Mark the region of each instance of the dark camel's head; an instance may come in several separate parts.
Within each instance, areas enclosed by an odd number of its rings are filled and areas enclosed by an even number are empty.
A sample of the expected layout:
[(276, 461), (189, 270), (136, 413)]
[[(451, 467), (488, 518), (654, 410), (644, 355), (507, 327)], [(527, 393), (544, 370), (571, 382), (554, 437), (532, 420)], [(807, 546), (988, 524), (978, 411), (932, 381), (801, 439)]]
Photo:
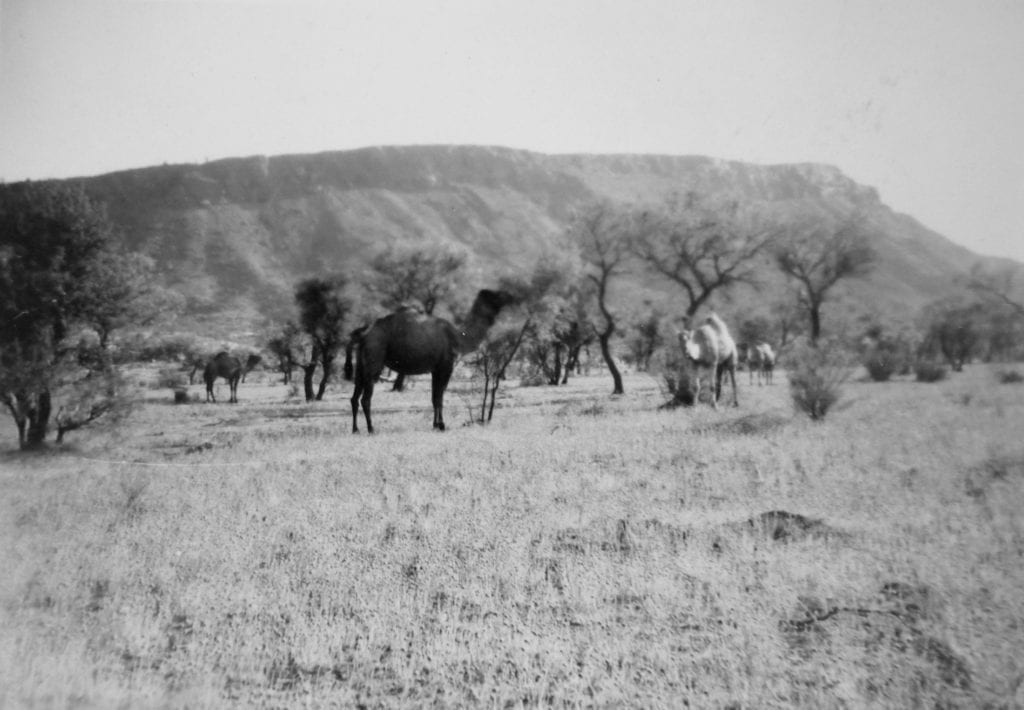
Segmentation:
[(503, 307), (516, 303), (520, 300), (509, 292), (502, 290), (493, 290), (483, 289), (478, 293), (473, 305), (472, 312), (476, 315), (486, 319), (491, 323), (495, 319)]

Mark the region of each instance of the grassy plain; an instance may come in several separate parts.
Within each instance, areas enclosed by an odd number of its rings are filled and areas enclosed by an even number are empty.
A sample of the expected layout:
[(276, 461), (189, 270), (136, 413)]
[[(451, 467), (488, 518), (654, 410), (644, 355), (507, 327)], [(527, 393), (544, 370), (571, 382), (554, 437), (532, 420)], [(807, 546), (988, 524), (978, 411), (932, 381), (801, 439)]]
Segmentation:
[(329, 392), (329, 401), (308, 405), (268, 381), (242, 384), (239, 404), (171, 405), (171, 392), (147, 390), (132, 422), (119, 431), (78, 436), (62, 451), (32, 457), (4, 454), (0, 467), (0, 707), (514, 707), (527, 706), (744, 707), (1018, 707), (1024, 704), (1024, 385), (999, 385), (993, 371), (980, 365), (938, 384), (850, 382), (841, 408), (819, 424), (793, 414), (782, 372), (771, 387), (741, 386), (739, 409), (658, 410), (663, 398), (652, 378), (627, 377), (627, 396), (611, 399), (607, 378), (580, 378), (561, 388), (509, 388), (490, 426), (463, 426), (476, 399), (462, 382), (447, 396), (448, 433), (432, 433), (425, 380), (403, 395), (382, 391), (375, 398), (378, 434), (351, 436), (346, 386)]

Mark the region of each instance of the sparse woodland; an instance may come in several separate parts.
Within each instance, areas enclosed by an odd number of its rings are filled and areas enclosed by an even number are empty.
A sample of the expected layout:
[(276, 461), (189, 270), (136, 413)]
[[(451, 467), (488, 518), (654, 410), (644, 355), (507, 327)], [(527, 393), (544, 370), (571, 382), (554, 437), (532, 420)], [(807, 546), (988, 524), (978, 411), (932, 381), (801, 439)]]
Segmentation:
[[(383, 245), (364, 270), (326, 269), (295, 282), (291, 301), (244, 335), (188, 331), (176, 326), (189, 298), (158, 287), (150, 260), (116, 246), (117, 225), (85, 194), (30, 187), (0, 202), (0, 397), (9, 423), (0, 427), (0, 565), (0, 706), (169, 707), (275, 706), (1010, 707), (1024, 704), (1022, 523), (1024, 391), (1014, 365), (1024, 359), (1024, 310), (1013, 272), (972, 271), (909, 319), (851, 306), (850, 285), (880, 268), (878, 225), (859, 213), (779, 212), (756, 203), (689, 194), (646, 205), (599, 201), (577, 211), (540, 259), (523, 269), (429, 238)], [(511, 299), (476, 351), (462, 358), (446, 395), (448, 432), (429, 432), (430, 376), (377, 389), (374, 436), (348, 434), (351, 386), (339, 376), (358, 336), (380, 314), (400, 308), (461, 323), (476, 289), (487, 287)], [(737, 409), (685, 401), (693, 369), (679, 349), (680, 336), (714, 309), (743, 346), (767, 342), (780, 354), (774, 385), (741, 382)], [(222, 350), (258, 366), (239, 388), (239, 404), (201, 404), (196, 374)]]

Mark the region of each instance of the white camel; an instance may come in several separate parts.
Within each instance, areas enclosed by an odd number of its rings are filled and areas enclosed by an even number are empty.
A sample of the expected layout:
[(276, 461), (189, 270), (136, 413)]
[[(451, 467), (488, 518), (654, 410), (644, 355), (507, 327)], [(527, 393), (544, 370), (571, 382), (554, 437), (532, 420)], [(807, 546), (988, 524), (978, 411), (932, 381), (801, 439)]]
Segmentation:
[(705, 323), (695, 330), (685, 330), (679, 335), (686, 357), (697, 367), (696, 388), (694, 402), (699, 401), (700, 375), (702, 369), (707, 369), (710, 377), (713, 373), (714, 380), (709, 386), (713, 389), (711, 399), (713, 407), (717, 410), (722, 387), (723, 373), (728, 372), (731, 380), (733, 396), (733, 406), (738, 406), (735, 372), (738, 356), (737, 347), (725, 324), (716, 314), (713, 313), (706, 318)]
[(754, 385), (755, 371), (759, 386), (762, 382), (772, 385), (773, 373), (776, 357), (770, 343), (760, 342), (755, 345), (747, 347), (747, 362), (750, 378), (750, 384)]

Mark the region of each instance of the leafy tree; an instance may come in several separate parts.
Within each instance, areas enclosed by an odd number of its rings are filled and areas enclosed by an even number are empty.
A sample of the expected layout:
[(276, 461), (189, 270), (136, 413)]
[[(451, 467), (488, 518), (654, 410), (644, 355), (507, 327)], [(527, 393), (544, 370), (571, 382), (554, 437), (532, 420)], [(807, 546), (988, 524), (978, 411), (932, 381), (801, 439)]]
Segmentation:
[(301, 356), (297, 354), (301, 349), (299, 342), (302, 333), (294, 322), (287, 322), (278, 332), (267, 341), (266, 346), (275, 362), (275, 370), (283, 375), (283, 384), (289, 384), (294, 370), (298, 367)]
[[(312, 342), (312, 355), (310, 362), (314, 368), (318, 363), (322, 371), (322, 378), (315, 396), (316, 401), (322, 400), (327, 383), (333, 372), (334, 361), (344, 345), (345, 321), (351, 309), (351, 301), (344, 293), (346, 282), (344, 277), (337, 275), (332, 277), (307, 279), (299, 283), (296, 289), (295, 297), (299, 312), (299, 326)], [(311, 380), (312, 372), (304, 367), (308, 375), (307, 382)], [(307, 385), (306, 396), (308, 402), (311, 392)]]
[(842, 279), (866, 275), (876, 262), (876, 255), (865, 232), (851, 219), (842, 224), (836, 225), (821, 215), (795, 224), (787, 238), (778, 242), (775, 248), (776, 263), (784, 274), (796, 283), (798, 303), (808, 320), (811, 343), (816, 343), (821, 335), (821, 310), (830, 290)]
[(499, 289), (512, 295), (516, 305), (514, 312), (503, 315), (502, 322), (492, 327), (479, 347), (466, 361), (484, 377), (484, 389), (479, 422), (486, 423), (492, 419), (497, 393), (509, 367), (520, 353), (522, 346), (530, 340), (540, 340), (550, 336), (538, 336), (538, 331), (550, 332), (551, 324), (559, 319), (560, 309), (565, 303), (564, 296), (572, 281), (565, 276), (572, 271), (565, 264), (549, 259), (541, 259), (528, 276), (508, 277), (501, 280)]
[(925, 337), (922, 347), (922, 355), (927, 356), (941, 354), (955, 372), (962, 371), (964, 364), (978, 351), (981, 346), (985, 321), (985, 308), (982, 303), (975, 301), (967, 301), (960, 297), (951, 297), (931, 303), (925, 310)]
[(594, 337), (593, 325), (587, 306), (592, 297), (589, 281), (583, 278), (579, 264), (563, 259), (541, 259), (536, 267), (527, 290), (528, 296), (523, 299), (523, 308), (531, 314), (532, 319), (525, 348), (528, 361), (541, 374), (546, 385), (566, 384), (571, 369), (577, 365), (581, 348)]
[[(135, 300), (136, 271), (110, 268), (110, 264), (130, 265), (142, 262), (115, 250), (112, 240), (113, 229), (102, 209), (90, 201), (83, 191), (26, 182), (9, 188), (0, 195), (0, 399), (16, 421), (21, 449), (41, 448), (47, 436), (53, 413), (57, 413), (59, 436), (124, 409), (121, 383), (107, 347), (110, 331), (122, 322)], [(86, 337), (86, 330), (94, 328), (95, 338)]]
[(633, 251), (654, 271), (682, 288), (687, 298), (686, 316), (693, 317), (716, 291), (740, 283), (753, 284), (759, 257), (774, 243), (778, 231), (763, 222), (751, 212), (742, 210), (736, 201), (714, 204), (692, 192), (682, 198), (674, 197), (664, 207), (642, 213), (635, 222), (636, 236)]
[(467, 252), (453, 246), (436, 243), (418, 243), (406, 242), (391, 247), (380, 253), (370, 262), (374, 273), (369, 285), (370, 289), (379, 295), (385, 309), (393, 310), (406, 305), (417, 305), (427, 314), (432, 314), (437, 306), (448, 302), (456, 292), (467, 263)]
[(662, 331), (662, 324), (663, 314), (647, 301), (645, 305), (644, 314), (637, 317), (630, 325), (626, 339), (628, 349), (638, 371), (648, 371), (651, 360), (655, 352), (664, 342), (664, 335)]
[(737, 343), (750, 346), (760, 342), (764, 342), (773, 343), (774, 330), (772, 320), (768, 316), (762, 315), (756, 315), (747, 318), (741, 321), (736, 334)]
[(609, 308), (609, 287), (615, 278), (623, 274), (630, 255), (627, 238), (630, 227), (628, 219), (607, 203), (598, 203), (578, 214), (569, 229), (569, 234), (579, 247), (585, 266), (587, 278), (591, 280), (595, 288), (595, 297), (603, 323), (597, 326), (597, 336), (603, 358), (613, 379), (613, 394), (620, 394), (624, 392), (622, 377), (613, 357), (610, 344), (616, 330), (616, 316)]

